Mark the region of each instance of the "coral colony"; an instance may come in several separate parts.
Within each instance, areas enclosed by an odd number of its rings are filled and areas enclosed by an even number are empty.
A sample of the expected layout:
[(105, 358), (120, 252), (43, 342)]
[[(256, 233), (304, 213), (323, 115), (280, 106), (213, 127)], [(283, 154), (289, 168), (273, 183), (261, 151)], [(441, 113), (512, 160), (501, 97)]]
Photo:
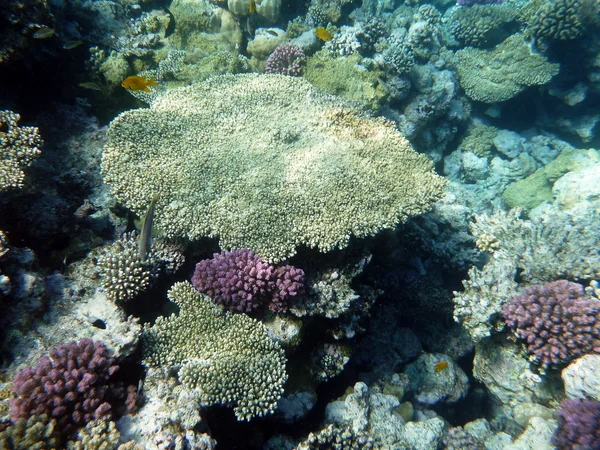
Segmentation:
[(1, 0), (0, 13), (0, 449), (132, 450), (507, 449), (600, 450), (600, 187), (600, 113), (600, 2), (596, 0), (359, 0), (43, 1)]

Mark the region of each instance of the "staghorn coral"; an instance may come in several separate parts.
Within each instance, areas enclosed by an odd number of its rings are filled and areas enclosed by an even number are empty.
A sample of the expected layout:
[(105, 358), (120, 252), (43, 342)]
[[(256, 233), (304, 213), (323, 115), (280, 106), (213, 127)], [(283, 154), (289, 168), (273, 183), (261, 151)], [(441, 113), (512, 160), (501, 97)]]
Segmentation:
[(215, 303), (223, 305), (229, 310), (249, 313), (263, 309), (267, 305), (272, 312), (283, 312), (287, 310), (287, 302), (297, 296), (302, 296), (304, 289), (304, 274), (302, 270), (289, 265), (278, 267), (270, 265), (257, 256), (250, 249), (243, 249), (231, 252), (215, 253), (212, 259), (203, 260), (197, 264), (191, 282), (198, 291), (211, 297)]
[(102, 342), (95, 342), (90, 339), (84, 338), (77, 342), (73, 341), (50, 351), (49, 356), (43, 356), (35, 367), (28, 367), (18, 372), (13, 381), (13, 388), (18, 397), (11, 400), (11, 419), (14, 424), (20, 419), (27, 419), (31, 417), (44, 415), (56, 421), (56, 432), (64, 439), (79, 427), (94, 419), (111, 418), (111, 404), (106, 401), (106, 397), (109, 379), (118, 369), (111, 354)]
[(40, 148), (43, 144), (38, 128), (34, 127), (19, 127), (18, 122), (20, 118), (19, 114), (6, 110), (0, 112), (0, 192), (10, 188), (22, 188), (25, 175), (23, 169), (31, 164), (41, 153)]
[(152, 327), (146, 326), (143, 338), (144, 363), (150, 366), (181, 366), (178, 377), (183, 385), (196, 393), (203, 405), (222, 404), (235, 404), (234, 411), (238, 420), (246, 420), (273, 412), (282, 393), (286, 379), (284, 351), (268, 337), (267, 330), (261, 323), (242, 314), (234, 314), (220, 310), (205, 296), (197, 292), (190, 283), (182, 282), (174, 285), (168, 293), (169, 299), (180, 307), (179, 315), (173, 315), (167, 318), (159, 317)]
[(557, 417), (558, 426), (552, 438), (552, 444), (556, 446), (559, 450), (585, 450), (583, 449), (595, 450), (600, 449), (600, 402), (591, 400), (581, 399), (567, 399), (561, 403), (560, 407), (557, 411)]
[(295, 44), (285, 43), (285, 44), (278, 45), (268, 58), (266, 62), (265, 73), (270, 74), (277, 74), (295, 76), (302, 76), (303, 66), (306, 60), (306, 57), (303, 50)]
[(600, 301), (585, 298), (582, 285), (564, 280), (527, 287), (523, 294), (514, 297), (503, 307), (502, 312), (505, 322), (525, 344), (528, 351), (535, 362), (545, 367), (565, 365), (572, 360), (589, 353), (600, 353)]
[(523, 34), (517, 33), (508, 38), (492, 50), (483, 50), (469, 47), (456, 52), (457, 62), (456, 66), (459, 77), (460, 85), (471, 99), (486, 103), (493, 103), (505, 101), (515, 96), (530, 86), (547, 84), (559, 71), (559, 64), (550, 63), (544, 56), (532, 52)]
[(221, 248), (251, 248), (267, 262), (276, 262), (295, 254), (297, 246), (304, 245), (324, 251), (346, 246), (352, 236), (369, 236), (425, 211), (440, 197), (445, 181), (433, 172), (431, 161), (416, 153), (389, 120), (370, 118), (347, 106), (344, 101), (318, 92), (306, 80), (278, 75), (239, 74), (219, 76), (197, 84), (169, 92), (153, 103), (151, 108), (125, 112), (111, 123), (102, 163), (104, 179), (119, 201), (140, 214), (147, 208), (147, 191), (160, 193), (154, 222), (169, 237), (185, 237), (194, 240), (204, 236), (219, 237)]

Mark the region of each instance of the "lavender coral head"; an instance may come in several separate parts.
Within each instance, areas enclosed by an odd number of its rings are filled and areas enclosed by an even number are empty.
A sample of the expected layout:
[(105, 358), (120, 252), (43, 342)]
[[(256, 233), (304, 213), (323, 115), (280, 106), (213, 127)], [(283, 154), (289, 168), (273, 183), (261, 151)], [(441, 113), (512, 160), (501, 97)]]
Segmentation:
[(20, 418), (26, 419), (44, 414), (57, 421), (57, 430), (65, 438), (76, 429), (95, 419), (111, 418), (111, 405), (105, 401), (108, 380), (118, 368), (104, 343), (84, 338), (78, 342), (72, 341), (51, 351), (48, 356), (42, 357), (36, 366), (26, 368), (18, 372), (13, 381), (13, 388), (18, 397), (11, 400), (11, 419), (14, 423)]
[(273, 312), (282, 312), (286, 310), (288, 300), (302, 294), (304, 283), (304, 272), (300, 269), (288, 265), (277, 268), (265, 262), (248, 249), (243, 249), (230, 252), (215, 253), (212, 259), (208, 259), (198, 262), (191, 282), (198, 291), (211, 297), (217, 304), (221, 304), (231, 311), (246, 312), (250, 313), (261, 309), (267, 305)]
[(501, 4), (503, 0), (457, 0), (457, 5), (462, 6), (468, 6), (486, 4)]
[(266, 62), (265, 73), (270, 74), (278, 74), (296, 76), (300, 76), (302, 73), (303, 65), (306, 59), (304, 52), (301, 48), (293, 44), (286, 43), (278, 46), (275, 49), (268, 58)]
[(515, 330), (519, 338), (523, 340), (528, 350), (536, 361), (545, 367), (565, 364), (578, 357), (590, 353), (600, 353), (600, 302), (585, 297), (582, 285), (564, 280), (561, 280), (527, 288), (523, 294), (514, 297), (502, 310), (505, 322), (510, 327)]
[(560, 408), (557, 412), (558, 417), (557, 419), (558, 425), (551, 442), (560, 450), (575, 449), (600, 450), (600, 402), (584, 399), (569, 399), (562, 402)]

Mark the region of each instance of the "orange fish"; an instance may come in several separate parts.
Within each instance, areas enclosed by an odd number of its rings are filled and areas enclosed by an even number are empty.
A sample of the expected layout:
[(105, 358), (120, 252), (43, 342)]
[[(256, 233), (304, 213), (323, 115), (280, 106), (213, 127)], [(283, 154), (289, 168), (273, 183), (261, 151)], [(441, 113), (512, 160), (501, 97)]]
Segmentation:
[(249, 6), (249, 14), (255, 14), (256, 12), (256, 5), (255, 0), (251, 0)]
[(435, 373), (438, 373), (448, 368), (449, 363), (447, 362), (449, 361), (440, 361), (434, 365), (434, 369)]
[(121, 86), (128, 90), (136, 92), (138, 91), (151, 92), (148, 86), (156, 87), (158, 85), (153, 77), (149, 81), (147, 78), (139, 76), (130, 76), (122, 81)]
[(321, 40), (325, 42), (326, 42), (332, 39), (333, 35), (323, 27), (318, 27), (315, 32), (316, 36)]

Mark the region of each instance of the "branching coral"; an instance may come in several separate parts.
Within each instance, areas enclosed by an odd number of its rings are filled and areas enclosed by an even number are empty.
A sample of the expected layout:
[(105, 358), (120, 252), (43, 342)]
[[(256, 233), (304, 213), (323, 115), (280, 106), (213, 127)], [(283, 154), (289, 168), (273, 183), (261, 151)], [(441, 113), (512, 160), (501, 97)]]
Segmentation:
[(530, 86), (541, 85), (549, 82), (559, 71), (559, 64), (550, 63), (544, 56), (534, 53), (526, 41), (523, 34), (517, 33), (508, 38), (492, 50), (482, 50), (469, 47), (458, 51), (456, 55), (458, 59), (457, 69), (461, 86), (471, 99), (487, 103), (493, 103), (505, 101), (515, 96)]
[(306, 57), (303, 50), (295, 44), (280, 44), (271, 54), (266, 61), (265, 73), (269, 74), (270, 73), (294, 76), (299, 76), (302, 74), (303, 66), (306, 60)]
[(50, 419), (56, 420), (56, 429), (62, 438), (68, 437), (73, 431), (94, 419), (111, 418), (111, 404), (106, 400), (109, 377), (119, 369), (111, 355), (103, 343), (84, 338), (77, 342), (70, 342), (51, 351), (49, 356), (42, 357), (36, 366), (23, 369), (14, 378), (13, 387), (17, 397), (11, 400), (11, 420), (15, 422), (35, 416), (45, 415)]
[(493, 328), (502, 328), (500, 314), (502, 307), (509, 299), (518, 294), (517, 273), (525, 283), (537, 283), (562, 279), (592, 280), (600, 277), (600, 253), (597, 248), (597, 237), (600, 232), (600, 225), (597, 220), (598, 211), (590, 210), (577, 218), (565, 213), (554, 212), (550, 215), (524, 220), (520, 218), (521, 211), (516, 209), (509, 212), (499, 212), (492, 216), (485, 214), (479, 216), (470, 228), (479, 248), (492, 254), (484, 268), (472, 268), (469, 272), (469, 278), (463, 282), (465, 289), (454, 296), (454, 318), (468, 330), (472, 338), (477, 341), (489, 335)]
[(219, 237), (221, 248), (250, 248), (268, 262), (280, 261), (294, 254), (297, 246), (304, 245), (324, 251), (346, 246), (352, 236), (369, 236), (427, 210), (441, 195), (445, 181), (434, 173), (431, 161), (416, 153), (389, 120), (368, 118), (338, 99), (318, 92), (306, 80), (278, 75), (241, 74), (214, 77), (204, 82), (169, 92), (154, 102), (150, 108), (125, 112), (112, 122), (101, 165), (105, 180), (119, 200), (138, 213), (144, 213), (148, 203), (147, 192), (160, 193), (154, 222), (170, 237), (186, 237), (193, 240), (204, 236)]
[(0, 112), (0, 192), (9, 188), (18, 188), (22, 187), (25, 175), (23, 169), (31, 164), (34, 160), (41, 153), (40, 148), (43, 143), (37, 127), (19, 127), (17, 124), (20, 119), (19, 115), (13, 112), (5, 110)]
[(297, 296), (301, 295), (304, 290), (304, 271), (288, 265), (276, 267), (264, 262), (251, 251), (247, 249), (242, 249), (237, 251), (214, 254), (212, 259), (206, 259), (197, 264), (192, 280), (192, 284), (198, 291), (211, 297), (217, 304), (221, 304), (231, 311), (252, 312), (262, 309), (266, 306), (274, 312), (282, 312), (287, 310), (287, 302)]
[(283, 385), (287, 379), (284, 352), (268, 335), (267, 330), (261, 323), (243, 314), (234, 314), (220, 310), (209, 298), (197, 292), (189, 282), (175, 284), (168, 293), (169, 299), (180, 307), (179, 315), (173, 315), (167, 318), (159, 317), (152, 327), (146, 327), (143, 337), (143, 352), (146, 364), (153, 366), (181, 366), (179, 377), (182, 384), (196, 393), (203, 405), (222, 404), (235, 404), (234, 411), (238, 420), (249, 420), (253, 417), (272, 413), (283, 391)]
[(523, 294), (514, 297), (503, 307), (502, 312), (506, 324), (516, 332), (518, 337), (523, 340), (533, 360), (545, 367), (563, 365), (585, 354), (592, 353), (600, 353), (600, 301), (585, 298), (582, 285), (563, 280), (528, 287)]

